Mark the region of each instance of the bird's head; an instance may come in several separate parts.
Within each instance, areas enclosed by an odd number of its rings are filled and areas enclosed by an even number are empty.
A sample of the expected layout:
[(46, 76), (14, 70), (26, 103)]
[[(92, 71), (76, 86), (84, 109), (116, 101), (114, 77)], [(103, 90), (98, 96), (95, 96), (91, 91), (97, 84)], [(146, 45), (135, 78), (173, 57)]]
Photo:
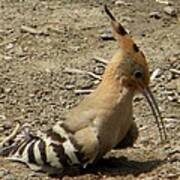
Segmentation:
[[(145, 57), (143, 53), (138, 47), (132, 39), (127, 32), (119, 22), (117, 22), (115, 18), (109, 10), (106, 5), (104, 6), (106, 14), (110, 17), (113, 34), (113, 35), (119, 46), (120, 47), (117, 53), (115, 54), (110, 63), (112, 67), (116, 65), (116, 68), (115, 73), (117, 77), (119, 73), (119, 78), (123, 77), (123, 85), (133, 90), (134, 91), (138, 91), (142, 93), (145, 97), (146, 98), (155, 118), (160, 134), (161, 140), (166, 139), (167, 136), (166, 133), (163, 121), (158, 106), (154, 97), (150, 90), (149, 85), (150, 74), (149, 71), (148, 64)], [(109, 68), (110, 72), (111, 68)], [(107, 70), (108, 72), (108, 67)]]

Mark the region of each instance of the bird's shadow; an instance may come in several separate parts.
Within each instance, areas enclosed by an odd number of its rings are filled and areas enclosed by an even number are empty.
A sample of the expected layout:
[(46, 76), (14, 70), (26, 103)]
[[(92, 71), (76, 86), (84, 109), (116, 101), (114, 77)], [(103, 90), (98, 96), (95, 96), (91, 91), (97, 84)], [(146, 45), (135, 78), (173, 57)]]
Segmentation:
[(61, 174), (57, 175), (54, 176), (59, 177), (61, 177), (66, 175), (71, 177), (88, 174), (92, 174), (97, 175), (99, 174), (109, 176), (115, 176), (119, 175), (120, 176), (124, 176), (132, 174), (133, 176), (137, 176), (142, 173), (150, 172), (151, 171), (157, 167), (165, 162), (162, 160), (157, 159), (144, 161), (129, 160), (124, 156), (122, 156), (118, 158), (113, 157), (107, 158), (109, 159), (104, 159), (100, 160), (97, 164), (90, 166), (85, 169), (81, 168), (72, 168), (65, 171)]

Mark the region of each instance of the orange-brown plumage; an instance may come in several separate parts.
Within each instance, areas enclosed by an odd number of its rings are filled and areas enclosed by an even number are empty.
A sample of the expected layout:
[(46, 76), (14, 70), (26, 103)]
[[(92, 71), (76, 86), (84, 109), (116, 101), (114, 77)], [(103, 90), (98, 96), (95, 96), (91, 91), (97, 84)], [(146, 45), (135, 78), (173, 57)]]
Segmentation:
[[(124, 148), (133, 145), (138, 136), (138, 130), (135, 122), (133, 119), (133, 108), (132, 104), (134, 95), (137, 92), (141, 92), (146, 98), (151, 108), (160, 132), (161, 140), (166, 139), (166, 133), (159, 109), (154, 97), (151, 92), (149, 86), (149, 71), (147, 62), (144, 55), (137, 46), (120, 23), (119, 24), (106, 6), (105, 9), (110, 18), (114, 37), (118, 42), (119, 48), (107, 66), (101, 82), (94, 92), (89, 95), (76, 107), (71, 110), (67, 115), (65, 121), (57, 123), (49, 132), (44, 135), (36, 137), (31, 136), (22, 140), (22, 143), (26, 143), (23, 149), (19, 144), (15, 143), (17, 153), (12, 153), (14, 159), (25, 163), (32, 167), (32, 162), (42, 166), (48, 162), (51, 166), (61, 168), (65, 165), (69, 165), (80, 164), (85, 166), (96, 161), (113, 148)], [(63, 138), (63, 142), (59, 142), (57, 137)], [(47, 162), (43, 163), (43, 159), (47, 159)], [(41, 143), (41, 148), (37, 146)], [(29, 143), (29, 137), (31, 141)]]
[[(148, 65), (143, 52), (142, 52), (127, 33), (126, 31), (120, 23), (116, 21), (115, 17), (112, 14), (109, 10), (106, 5), (104, 7), (106, 12), (110, 18), (113, 31), (114, 37), (117, 41), (120, 48), (120, 49), (114, 57), (111, 62), (117, 62), (113, 65), (111, 66), (116, 66), (121, 71), (121, 75), (119, 75), (122, 79), (124, 76), (124, 84), (122, 84), (122, 86), (124, 85), (132, 89), (132, 91), (140, 91), (146, 98), (152, 110), (153, 114), (155, 117), (160, 133), (161, 140), (167, 138), (167, 136), (164, 124), (157, 104), (154, 97), (151, 92), (148, 86), (149, 86), (149, 82), (150, 76)], [(106, 68), (108, 69), (112, 68), (110, 67), (111, 68)], [(159, 121), (158, 119), (159, 116)]]

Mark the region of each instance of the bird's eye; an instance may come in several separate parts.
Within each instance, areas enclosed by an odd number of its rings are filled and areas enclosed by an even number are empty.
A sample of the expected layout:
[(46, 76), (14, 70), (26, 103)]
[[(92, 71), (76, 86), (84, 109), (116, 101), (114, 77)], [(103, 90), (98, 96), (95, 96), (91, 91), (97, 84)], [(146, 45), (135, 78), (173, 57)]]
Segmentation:
[(143, 73), (139, 71), (137, 71), (134, 73), (134, 77), (138, 79), (142, 78), (143, 77)]

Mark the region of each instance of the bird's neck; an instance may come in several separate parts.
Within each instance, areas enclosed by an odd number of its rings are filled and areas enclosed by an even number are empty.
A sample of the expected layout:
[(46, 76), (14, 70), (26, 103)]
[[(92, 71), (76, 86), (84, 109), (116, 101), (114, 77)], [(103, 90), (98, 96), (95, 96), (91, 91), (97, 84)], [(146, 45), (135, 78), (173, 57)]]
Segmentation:
[(118, 62), (114, 61), (113, 61), (108, 64), (108, 65), (103, 76), (102, 82), (100, 84), (96, 90), (94, 94), (96, 98), (102, 102), (102, 101), (106, 104), (112, 107), (121, 105), (122, 104), (121, 100), (122, 101), (128, 104), (132, 103), (133, 96), (134, 94), (134, 90), (126, 86), (124, 82), (125, 82), (126, 78), (123, 73), (119, 67), (120, 64)]
[(120, 82), (112, 81), (114, 80), (110, 81), (108, 79), (108, 82), (105, 81), (101, 83), (97, 89), (94, 94), (94, 96), (96, 100), (97, 103), (98, 101), (102, 103), (103, 101), (104, 105), (102, 106), (108, 106), (114, 109), (115, 108), (121, 107), (123, 103), (128, 109), (128, 105), (130, 105), (132, 104), (132, 100), (134, 95), (134, 91), (124, 86), (121, 86), (121, 80), (120, 78)]
[(112, 64), (110, 63), (107, 68), (104, 75), (101, 83), (93, 94), (93, 96), (95, 97), (91, 98), (95, 100), (93, 102), (95, 107), (100, 113), (100, 117), (96, 119), (96, 132), (98, 132), (98, 136), (101, 142), (101, 147), (100, 156), (104, 154), (117, 144), (117, 143), (123, 139), (132, 123), (132, 117), (133, 113), (132, 108), (132, 102), (134, 94), (134, 92), (131, 88), (127, 87), (124, 83), (125, 79), (124, 75), (120, 72), (119, 68), (117, 68), (117, 64), (113, 62)]

